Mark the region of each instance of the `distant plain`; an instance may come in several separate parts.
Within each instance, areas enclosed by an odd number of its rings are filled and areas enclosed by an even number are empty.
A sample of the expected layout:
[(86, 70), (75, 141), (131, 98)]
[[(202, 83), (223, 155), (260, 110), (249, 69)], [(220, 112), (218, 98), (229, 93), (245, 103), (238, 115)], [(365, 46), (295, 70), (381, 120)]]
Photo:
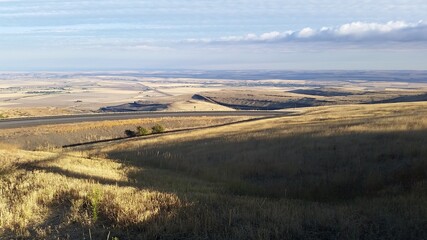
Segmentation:
[[(129, 73), (63, 74), (58, 73), (32, 74), (0, 74), (0, 114), (5, 117), (12, 117), (86, 113), (104, 111), (199, 111), (213, 110), (228, 111), (238, 109), (275, 109), (292, 108), (327, 105), (363, 103), (398, 102), (427, 100), (427, 83), (421, 79), (427, 75), (423, 72), (411, 72), (406, 74), (399, 72), (383, 74), (352, 73), (343, 73), (344, 77), (333, 72), (319, 79), (310, 79), (304, 71), (299, 75), (292, 72), (276, 73), (265, 73), (265, 79), (260, 78), (261, 73), (255, 72), (250, 76), (233, 72), (220, 74), (206, 73), (203, 78), (196, 74), (186, 74), (174, 78), (161, 73), (149, 73), (145, 74)], [(358, 79), (363, 77), (374, 78), (370, 80)], [(267, 78), (281, 76), (281, 78)]]
[[(115, 121), (84, 122), (1, 129), (0, 134), (0, 239), (298, 239), (426, 239), (427, 198), (427, 82), (424, 72), (349, 73), (345, 75), (328, 73), (329, 79), (322, 73), (282, 73), (290, 79), (277, 79), (278, 73), (260, 74), (209, 72), (202, 79), (198, 73), (176, 73), (171, 77), (165, 73), (140, 74), (136, 73), (82, 74), (3, 74), (0, 78), (0, 119), (19, 117), (108, 112), (143, 111), (205, 111), (274, 110), (281, 114), (273, 116), (221, 116), (144, 118)], [(166, 132), (154, 133), (151, 129), (157, 124), (165, 128)], [(138, 129), (146, 129), (147, 135), (127, 135)], [(61, 146), (76, 143), (82, 145), (63, 148)]]

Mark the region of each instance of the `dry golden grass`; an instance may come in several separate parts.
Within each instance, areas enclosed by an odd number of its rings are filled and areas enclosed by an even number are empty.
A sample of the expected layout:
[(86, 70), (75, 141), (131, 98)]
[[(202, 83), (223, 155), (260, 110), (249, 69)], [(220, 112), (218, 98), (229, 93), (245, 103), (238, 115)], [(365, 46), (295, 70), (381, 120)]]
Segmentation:
[(102, 229), (101, 224), (109, 224), (111, 229), (141, 224), (160, 213), (173, 213), (174, 209), (184, 206), (174, 194), (164, 193), (155, 190), (141, 189), (132, 181), (128, 179), (124, 165), (105, 159), (88, 158), (77, 153), (65, 153), (31, 152), (20, 150), (11, 153), (5, 150), (0, 150), (0, 236), (6, 237), (11, 236), (29, 238), (47, 238), (54, 239), (58, 237), (75, 239), (80, 238), (91, 229), (94, 239), (99, 239), (99, 235), (106, 235), (107, 229)]
[[(411, 104), (367, 105), (358, 106), (328, 107), (310, 109), (302, 116), (293, 116), (247, 123), (169, 136), (137, 142), (125, 143), (110, 147), (111, 156), (121, 159), (141, 159), (142, 162), (151, 166), (159, 166), (177, 169), (214, 179), (230, 178), (230, 182), (236, 182), (236, 189), (247, 185), (248, 191), (268, 193), (272, 195), (284, 196), (293, 192), (297, 195), (316, 195), (311, 198), (319, 197), (316, 191), (323, 187), (333, 187), (335, 178), (337, 183), (335, 195), (339, 195), (355, 181), (360, 182), (361, 191), (370, 191), (366, 179), (355, 180), (362, 172), (346, 173), (352, 167), (362, 168), (365, 175), (378, 174), (370, 166), (383, 166), (396, 169), (388, 176), (381, 177), (381, 183), (399, 181), (408, 174), (416, 178), (424, 176), (424, 170), (426, 163), (427, 151), (423, 148), (425, 133), (427, 129), (427, 112), (426, 103)], [(333, 168), (329, 174), (331, 179), (323, 179), (324, 171)], [(399, 164), (408, 164), (403, 170), (412, 173), (400, 173)], [(301, 179), (290, 185), (288, 176), (294, 176), (292, 180)], [(335, 191), (331, 189), (325, 192), (325, 196), (336, 197), (329, 191)], [(306, 183), (309, 174), (313, 179)], [(299, 193), (301, 189), (312, 192)], [(372, 188), (379, 188), (376, 182)], [(286, 188), (279, 188), (279, 186), (289, 186)], [(301, 187), (309, 182), (309, 186)], [(273, 182), (278, 188), (272, 187)]]
[(140, 147), (162, 143), (163, 144), (172, 143), (178, 141), (183, 142), (191, 140), (200, 140), (218, 137), (229, 137), (243, 138), (249, 135), (255, 134), (274, 138), (275, 136), (285, 137), (286, 134), (293, 135), (303, 134), (324, 127), (323, 134), (330, 134), (339, 131), (343, 133), (362, 132), (366, 131), (371, 132), (383, 132), (399, 130), (403, 131), (408, 130), (424, 129), (427, 125), (427, 102), (420, 102), (418, 103), (403, 103), (389, 104), (367, 105), (355, 105), (333, 106), (304, 108), (301, 113), (295, 116), (288, 116), (280, 118), (269, 119), (229, 126), (225, 126), (212, 129), (206, 129), (171, 135), (158, 138), (145, 140), (140, 142), (136, 141), (115, 145), (111, 145), (109, 149), (126, 149), (134, 147)]
[(322, 88), (318, 89), (314, 88), (302, 89), (291, 91), (286, 91), (282, 88), (258, 90), (249, 89), (229, 90), (205, 92), (199, 94), (213, 101), (218, 104), (238, 109), (261, 109), (268, 110), (298, 108), (302, 107), (340, 105), (351, 104), (360, 104), (394, 102), (409, 102), (422, 101), (426, 99), (426, 89), (412, 90), (406, 90), (402, 89), (398, 90), (387, 90), (369, 91), (353, 90), (341, 88)]
[(27, 117), (49, 116), (58, 115), (63, 115), (76, 114), (84, 112), (88, 112), (87, 111), (79, 110), (68, 108), (46, 107), (19, 108), (7, 107), (8, 108), (4, 107), (0, 109), (0, 115), (4, 115), (3, 116), (8, 118)]
[[(427, 234), (420, 230), (426, 216), (426, 209), (423, 205), (426, 199), (425, 182), (427, 175), (427, 151), (425, 147), (427, 132), (427, 103), (359, 105), (307, 109), (305, 114), (228, 126), (145, 140), (113, 145), (104, 149), (111, 158), (119, 159), (133, 165), (178, 171), (208, 181), (221, 183), (228, 194), (284, 199), (298, 199), (308, 202), (324, 202), (335, 216), (342, 213), (343, 206), (349, 205), (352, 212), (348, 217), (341, 216), (337, 227), (325, 226), (331, 228), (327, 238), (331, 238), (335, 234), (348, 234), (344, 230), (335, 228), (350, 228), (348, 218), (354, 218), (365, 223), (378, 224), (372, 214), (361, 211), (367, 206), (359, 205), (358, 201), (375, 206), (378, 219), (387, 222), (383, 227), (386, 234), (396, 231), (390, 237), (404, 236), (414, 229), (414, 234)], [(405, 206), (401, 213), (389, 213), (390, 209), (378, 204), (386, 202), (400, 201)], [(357, 238), (364, 238), (366, 229), (362, 227), (351, 229)], [(315, 231), (321, 231), (315, 226), (324, 224), (320, 219), (313, 219)], [(413, 201), (413, 191), (417, 191), (414, 204), (408, 207), (404, 201)], [(412, 218), (409, 213), (413, 211), (419, 211), (419, 215)], [(403, 221), (394, 221), (402, 218), (414, 225), (409, 226)], [(339, 201), (337, 206), (327, 205)]]
[(103, 239), (115, 237), (122, 239), (381, 239), (426, 239), (427, 199), (427, 103), (362, 105), (310, 108), (299, 116), (291, 116), (162, 136), (123, 143), (98, 145), (98, 149), (76, 152), (34, 152), (15, 149), (13, 153), (6, 147), (0, 148), (0, 236), (5, 238), (74, 239)]
[(251, 117), (177, 117), (155, 118), (134, 119), (126, 120), (110, 121), (88, 122), (72, 124), (64, 124), (52, 126), (47, 125), (43, 126), (11, 129), (2, 129), (0, 132), (0, 141), (7, 142), (18, 146), (25, 149), (51, 149), (60, 147), (64, 145), (85, 142), (93, 141), (116, 138), (125, 136), (124, 132), (127, 128), (133, 130), (138, 126), (142, 126), (148, 128), (158, 123), (164, 126), (169, 130), (173, 130), (202, 127), (226, 123), (248, 119)]

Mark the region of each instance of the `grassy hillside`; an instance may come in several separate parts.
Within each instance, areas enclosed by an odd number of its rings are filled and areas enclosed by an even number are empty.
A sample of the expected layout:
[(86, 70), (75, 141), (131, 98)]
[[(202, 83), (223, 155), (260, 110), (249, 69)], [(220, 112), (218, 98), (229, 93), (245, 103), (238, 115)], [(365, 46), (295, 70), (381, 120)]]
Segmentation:
[(240, 116), (242, 117), (179, 117), (149, 118), (111, 121), (87, 122), (72, 124), (62, 124), (53, 126), (49, 125), (32, 127), (9, 129), (2, 129), (0, 132), (0, 142), (6, 142), (20, 147), (24, 149), (46, 149), (59, 148), (64, 145), (101, 140), (123, 137), (126, 136), (124, 132), (128, 129), (135, 130), (136, 126), (141, 126), (148, 128), (158, 123), (164, 126), (169, 130), (173, 130), (202, 127), (227, 123), (248, 119), (252, 117)]
[(375, 193), (395, 184), (406, 186), (425, 177), (427, 150), (424, 146), (427, 127), (427, 113), (420, 104), (406, 108), (402, 105), (384, 105), (377, 107), (362, 107), (320, 108), (302, 116), (277, 119), (216, 129), (215, 131), (195, 132), (188, 135), (182, 135), (130, 144), (124, 144), (125, 150), (115, 149), (110, 152), (111, 157), (124, 160), (130, 160), (139, 164), (182, 171), (188, 174), (207, 179), (227, 182), (235, 193), (261, 195), (259, 196), (300, 198), (310, 200), (325, 200), (341, 198), (345, 199)]
[(110, 231), (111, 238), (117, 237), (116, 232), (123, 234), (126, 226), (138, 225), (142, 226), (154, 217), (186, 205), (176, 195), (142, 187), (126, 176), (127, 167), (119, 163), (110, 160), (90, 157), (77, 153), (30, 152), (21, 150), (0, 150), (0, 193), (0, 238), (11, 238), (18, 237), (23, 238), (58, 239), (89, 239), (89, 234), (94, 239), (105, 239)]
[[(246, 89), (242, 90), (229, 90), (208, 92), (204, 92), (194, 95), (193, 98), (210, 102), (236, 109), (243, 110), (271, 110), (295, 108), (322, 106), (342, 105), (349, 104), (363, 104), (386, 103), (411, 102), (425, 101), (427, 98), (425, 89), (413, 90), (398, 90), (390, 88), (388, 89), (379, 85), (377, 90), (362, 90), (358, 87), (334, 88), (319, 87), (313, 88), (305, 88), (285, 91), (251, 90)], [(373, 86), (371, 89), (375, 89)]]
[(0, 152), (0, 209), (1, 213), (0, 236), (12, 237), (60, 239), (92, 238), (97, 239), (137, 239), (142, 238), (177, 239), (370, 239), (427, 239), (427, 148), (427, 103), (407, 103), (310, 108), (302, 116), (291, 116), (202, 130), (116, 144), (102, 144), (82, 152), (29, 152), (4, 146)]

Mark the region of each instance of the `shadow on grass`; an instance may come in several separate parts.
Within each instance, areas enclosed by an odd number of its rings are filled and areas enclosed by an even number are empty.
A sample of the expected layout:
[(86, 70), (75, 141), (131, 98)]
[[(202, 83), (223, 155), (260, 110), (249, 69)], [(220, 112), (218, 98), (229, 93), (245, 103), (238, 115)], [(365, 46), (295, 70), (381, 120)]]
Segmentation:
[[(118, 150), (109, 153), (109, 157), (136, 167), (160, 169), (181, 173), (208, 182), (220, 184), (224, 191), (222, 196), (209, 197), (190, 194), (190, 199), (198, 203), (189, 208), (179, 212), (167, 223), (168, 229), (157, 234), (165, 237), (169, 232), (190, 234), (186, 236), (226, 239), (230, 237), (237, 239), (253, 238), (272, 239), (292, 238), (297, 239), (376, 239), (380, 238), (393, 239), (418, 239), (427, 237), (427, 231), (423, 228), (427, 215), (424, 203), (426, 199), (427, 161), (427, 130), (399, 131), (344, 134), (338, 133), (320, 137), (317, 133), (277, 137), (273, 129), (255, 138), (248, 136), (233, 135), (199, 140), (186, 140), (160, 145), (145, 145), (139, 149)], [(232, 217), (235, 210), (239, 223), (234, 226)], [(188, 228), (177, 227), (177, 222), (183, 221)], [(180, 190), (179, 196), (188, 196)], [(263, 199), (267, 199), (268, 204), (263, 205)], [(144, 175), (136, 172), (133, 177)]]
[[(64, 239), (89, 238), (89, 228), (94, 239), (106, 239), (109, 232), (120, 239), (331, 239), (427, 239), (425, 227), (427, 216), (425, 202), (427, 198), (426, 187), (427, 165), (427, 130), (399, 132), (390, 132), (319, 135), (309, 133), (291, 136), (278, 136), (273, 128), (254, 137), (247, 135), (236, 135), (198, 140), (189, 140), (159, 145), (149, 145), (139, 149), (129, 149), (110, 152), (109, 157), (132, 167), (136, 170), (129, 173), (129, 178), (134, 179), (134, 183), (122, 183), (118, 186), (129, 186), (175, 194), (185, 203), (185, 207), (166, 207), (142, 223), (124, 223), (101, 212), (99, 219), (95, 224), (67, 223), (67, 215), (71, 210), (68, 201), (79, 200), (73, 192), (60, 193), (51, 206), (52, 213), (39, 227), (54, 225), (59, 230), (46, 238), (59, 238)], [(43, 167), (35, 165), (26, 165), (21, 167), (28, 170), (39, 170), (61, 174), (71, 178), (95, 180), (103, 184), (117, 184), (104, 179), (95, 179), (91, 176), (64, 170), (57, 167)], [(81, 210), (90, 212), (91, 202), (84, 198)], [(119, 209), (124, 206), (111, 205), (106, 208)]]
[(149, 145), (139, 149), (120, 150), (111, 152), (109, 157), (137, 167), (148, 167), (178, 171), (203, 180), (222, 183), (228, 185), (231, 194), (252, 195), (262, 197), (282, 197), (316, 201), (333, 201), (353, 199), (358, 197), (373, 196), (387, 192), (392, 193), (398, 188), (400, 194), (410, 190), (412, 185), (427, 178), (427, 130), (417, 131), (342, 134), (327, 136), (318, 136), (311, 134), (283, 137), (274, 137), (274, 130), (270, 133), (266, 132), (261, 137), (255, 138), (242, 136), (238, 139), (226, 138), (215, 138), (199, 140), (193, 140), (157, 145)]

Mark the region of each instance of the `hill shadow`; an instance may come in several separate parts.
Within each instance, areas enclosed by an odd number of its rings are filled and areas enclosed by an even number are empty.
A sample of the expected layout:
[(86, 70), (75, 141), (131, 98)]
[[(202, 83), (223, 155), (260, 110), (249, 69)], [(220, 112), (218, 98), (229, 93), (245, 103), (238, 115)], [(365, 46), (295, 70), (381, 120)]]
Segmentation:
[(159, 146), (146, 146), (142, 149), (129, 149), (110, 152), (109, 157), (133, 166), (157, 168), (180, 172), (184, 174), (209, 181), (219, 182), (227, 184), (231, 193), (264, 197), (283, 197), (317, 201), (329, 201), (351, 199), (366, 196), (373, 196), (390, 187), (397, 185), (404, 190), (409, 190), (413, 184), (427, 178), (427, 152), (423, 150), (427, 140), (427, 130), (419, 130), (400, 132), (388, 132), (343, 134), (327, 136), (315, 136), (316, 133), (282, 137), (272, 137), (274, 129), (270, 136), (266, 134), (261, 138), (240, 139), (235, 141), (219, 137), (199, 140), (180, 141)]
[[(427, 179), (427, 152), (424, 147), (427, 142), (427, 130), (396, 131), (346, 134), (340, 133), (323, 136), (313, 133), (277, 136), (274, 128), (254, 137), (229, 134), (225, 137), (213, 137), (200, 140), (190, 139), (158, 145), (145, 146), (139, 149), (127, 149), (110, 152), (109, 157), (136, 170), (128, 173), (133, 182), (120, 185), (174, 194), (185, 204), (179, 207), (165, 208), (148, 218), (143, 222), (122, 224), (117, 220), (101, 214), (96, 224), (90, 225), (66, 221), (70, 211), (70, 202), (80, 198), (72, 192), (63, 192), (50, 204), (51, 213), (43, 223), (28, 230), (53, 226), (59, 231), (46, 238), (74, 239), (81, 238), (89, 239), (89, 228), (93, 239), (106, 239), (108, 235), (124, 239), (283, 239), (340, 239), (344, 238), (373, 239), (383, 238), (394, 239), (422, 239), (427, 237), (427, 232), (423, 227), (425, 217), (421, 210), (425, 199), (425, 189), (414, 197), (406, 197), (417, 192), (417, 185)], [(61, 174), (68, 177), (88, 180), (93, 178), (80, 173), (66, 171), (57, 167), (46, 167), (26, 164), (21, 169), (46, 171)], [(90, 210), (90, 201), (84, 199), (83, 211)], [(103, 179), (93, 179), (107, 185), (117, 184)], [(407, 205), (399, 211), (395, 211), (397, 203)], [(57, 158), (45, 159), (45, 164)]]
[[(215, 182), (224, 188), (221, 193), (223, 197), (196, 194), (178, 189), (177, 195), (194, 203), (191, 207), (178, 209), (173, 217), (161, 223), (168, 227), (153, 232), (149, 226), (164, 221), (164, 216), (157, 216), (147, 221), (142, 228), (149, 235), (142, 235), (147, 238), (184, 238), (235, 239), (260, 238), (267, 239), (338, 239), (354, 237), (360, 239), (376, 239), (384, 237), (391, 239), (417, 239), (427, 237), (427, 232), (423, 228), (422, 213), (414, 215), (408, 214), (416, 209), (422, 210), (426, 192), (420, 188), (427, 179), (427, 152), (424, 147), (427, 142), (427, 130), (417, 130), (344, 134), (340, 133), (324, 136), (309, 133), (293, 136), (274, 137), (274, 128), (262, 137), (246, 139), (236, 136), (206, 138), (202, 140), (183, 140), (158, 146), (145, 146), (140, 149), (130, 149), (111, 152), (110, 157), (136, 167), (147, 167), (176, 172), (208, 182)], [(396, 212), (395, 204), (403, 204), (411, 204)], [(289, 220), (287, 214), (297, 214), (296, 218)], [(133, 177), (137, 178), (144, 173), (133, 172)], [(253, 199), (251, 204), (241, 199)], [(413, 201), (412, 194), (418, 196)], [(184, 223), (187, 228), (177, 223)], [(205, 221), (212, 223), (205, 225)]]

